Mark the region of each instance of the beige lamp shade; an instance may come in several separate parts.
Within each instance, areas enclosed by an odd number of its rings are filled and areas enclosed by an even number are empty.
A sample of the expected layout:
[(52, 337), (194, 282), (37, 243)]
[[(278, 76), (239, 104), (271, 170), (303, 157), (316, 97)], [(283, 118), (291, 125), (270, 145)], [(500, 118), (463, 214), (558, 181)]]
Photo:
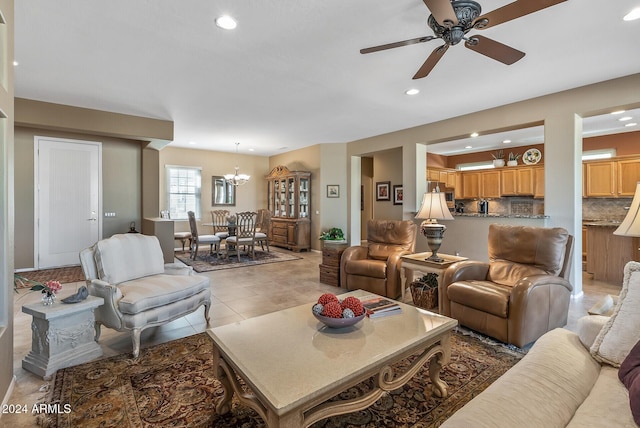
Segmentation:
[(444, 193), (432, 191), (434, 192), (428, 192), (424, 194), (421, 206), (419, 211), (414, 218), (418, 219), (454, 220), (454, 219), (450, 212), (446, 202)]
[(635, 237), (640, 237), (640, 182), (638, 182), (632, 202), (629, 211), (621, 224), (613, 233), (616, 235)]

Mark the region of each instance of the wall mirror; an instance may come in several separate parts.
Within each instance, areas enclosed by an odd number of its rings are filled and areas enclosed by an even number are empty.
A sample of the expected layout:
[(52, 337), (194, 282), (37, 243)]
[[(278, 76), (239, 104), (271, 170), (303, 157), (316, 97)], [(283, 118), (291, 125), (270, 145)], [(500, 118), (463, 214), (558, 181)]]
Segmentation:
[(221, 176), (212, 176), (212, 206), (235, 206), (236, 202), (236, 187), (229, 183)]

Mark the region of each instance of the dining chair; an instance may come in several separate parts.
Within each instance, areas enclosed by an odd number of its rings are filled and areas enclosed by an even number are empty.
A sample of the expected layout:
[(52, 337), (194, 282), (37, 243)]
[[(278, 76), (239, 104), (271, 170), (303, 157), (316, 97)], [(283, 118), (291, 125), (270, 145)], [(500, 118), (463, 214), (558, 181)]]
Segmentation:
[(228, 218), (231, 213), (227, 210), (212, 210), (211, 213), (213, 226), (213, 234), (217, 236), (222, 240), (226, 239), (229, 235), (228, 222)]
[[(182, 246), (182, 252), (184, 252), (185, 248), (186, 241), (189, 240), (190, 242), (190, 247), (191, 249), (192, 234), (189, 232), (175, 232), (174, 230), (174, 240), (178, 240), (181, 242)], [(170, 212), (167, 210), (162, 210), (161, 213), (161, 218), (166, 219), (170, 219)]]
[(264, 244), (266, 244), (267, 252), (270, 252), (269, 247), (269, 240), (268, 236), (271, 219), (271, 212), (267, 209), (259, 209), (257, 215), (256, 227), (256, 231), (255, 238), (256, 242), (260, 243), (262, 249), (264, 252)]
[(232, 249), (236, 250), (238, 261), (240, 261), (240, 253), (239, 246), (244, 246), (251, 255), (251, 256), (255, 261), (256, 223), (257, 212), (240, 212), (236, 214), (236, 236), (229, 236), (226, 240), (227, 256)]
[(210, 244), (210, 253), (213, 254), (214, 252), (214, 246), (216, 256), (220, 255), (219, 254), (219, 246), (221, 241), (219, 237), (215, 235), (199, 235), (197, 228), (197, 225), (194, 212), (192, 211), (188, 211), (188, 215), (192, 238), (191, 239), (191, 244), (190, 249), (191, 253), (190, 256), (192, 260), (196, 259), (198, 250), (200, 244)]

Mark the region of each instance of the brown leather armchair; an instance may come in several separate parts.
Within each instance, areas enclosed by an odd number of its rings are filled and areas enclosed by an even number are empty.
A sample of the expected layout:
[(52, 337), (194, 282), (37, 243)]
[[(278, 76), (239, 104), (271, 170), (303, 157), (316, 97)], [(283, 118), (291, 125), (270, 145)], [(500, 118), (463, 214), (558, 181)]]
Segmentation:
[(547, 331), (566, 325), (572, 286), (568, 280), (571, 264), (573, 237), (564, 228), (549, 228), (492, 224), (489, 228), (489, 240), (488, 245), (489, 263), (474, 261), (464, 261), (453, 264), (445, 271), (440, 291), (443, 299), (443, 314), (456, 319), (463, 325), (507, 343), (522, 347), (536, 340)]
[(369, 220), (367, 224), (367, 235), (368, 247), (356, 246), (348, 248), (342, 253), (340, 275), (341, 287), (350, 290), (362, 289), (386, 297), (395, 298), (401, 294), (400, 272), (401, 256), (414, 253), (417, 230), (416, 224), (411, 221)]

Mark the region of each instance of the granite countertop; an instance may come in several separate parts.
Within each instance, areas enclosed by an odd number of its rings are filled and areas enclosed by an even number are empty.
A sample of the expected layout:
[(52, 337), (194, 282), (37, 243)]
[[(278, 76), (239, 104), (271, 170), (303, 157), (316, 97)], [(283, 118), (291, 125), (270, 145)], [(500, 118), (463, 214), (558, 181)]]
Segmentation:
[(518, 218), (541, 219), (546, 219), (550, 217), (546, 215), (536, 215), (514, 214), (500, 214), (492, 213), (488, 214), (468, 213), (451, 213), (455, 217), (460, 217), (483, 218)]
[(609, 220), (583, 220), (583, 226), (598, 227), (613, 227), (617, 228), (621, 223), (621, 221)]

